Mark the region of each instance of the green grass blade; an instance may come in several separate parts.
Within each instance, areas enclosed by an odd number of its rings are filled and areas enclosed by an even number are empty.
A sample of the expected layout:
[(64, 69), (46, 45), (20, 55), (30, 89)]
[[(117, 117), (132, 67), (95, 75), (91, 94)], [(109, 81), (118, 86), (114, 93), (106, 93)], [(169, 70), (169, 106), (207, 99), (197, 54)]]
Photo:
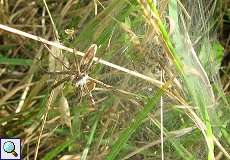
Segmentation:
[[(120, 151), (124, 146), (128, 140), (132, 135), (140, 126), (148, 115), (157, 104), (159, 101), (161, 97), (164, 93), (165, 92), (163, 89), (159, 89), (156, 94), (152, 97), (148, 99), (147, 104), (144, 106), (143, 110), (139, 111), (134, 119), (135, 120), (132, 120), (128, 126), (130, 126), (122, 132), (119, 137), (116, 141), (112, 146), (112, 148), (109, 154), (107, 155), (106, 160), (111, 160), (115, 159), (118, 154)], [(163, 86), (164, 90), (169, 84), (169, 82)]]
[(94, 119), (96, 119), (91, 130), (91, 131), (88, 141), (84, 150), (81, 156), (81, 160), (86, 160), (87, 158), (88, 153), (90, 148), (90, 146), (93, 140), (96, 130), (99, 120), (100, 120), (100, 116), (98, 116)]
[(61, 144), (55, 148), (51, 151), (46, 154), (42, 159), (45, 160), (51, 160), (55, 159), (56, 156), (61, 152), (68, 147), (73, 143), (76, 141), (76, 137), (71, 137), (69, 140), (68, 138), (64, 141), (65, 142)]
[(27, 59), (15, 58), (11, 58), (0, 56), (0, 64), (15, 65), (21, 65), (25, 66), (26, 65), (30, 65), (28, 66), (32, 65), (32, 61), (33, 62), (31, 59)]
[[(208, 148), (208, 153), (209, 159), (213, 159), (210, 157), (214, 157), (214, 153), (213, 134), (211, 121), (210, 116), (211, 114), (213, 122), (217, 122), (215, 112), (212, 111), (207, 109), (207, 106), (211, 105), (212, 103), (213, 94), (211, 89), (207, 87), (208, 83), (208, 79), (205, 72), (202, 67), (199, 63), (199, 60), (195, 57), (193, 53), (195, 52), (191, 46), (188, 41), (189, 41), (188, 37), (186, 37), (186, 31), (182, 32), (180, 31), (178, 16), (179, 18), (179, 11), (177, 5), (177, 1), (173, 0), (171, 0), (169, 6), (169, 15), (174, 19), (175, 23), (175, 32), (173, 36), (172, 37), (173, 42), (176, 44), (176, 56), (182, 57), (183, 58), (177, 60), (181, 62), (180, 63), (184, 64), (183, 72), (181, 72), (181, 75), (186, 85), (186, 89), (189, 95), (188, 99), (191, 99), (194, 106), (198, 106), (199, 108), (198, 114), (200, 115), (202, 119), (206, 126), (205, 135)], [(196, 75), (191, 73), (191, 69), (199, 73)]]
[[(213, 134), (211, 121), (217, 123), (217, 117), (215, 111), (209, 109), (208, 111), (207, 106), (213, 105), (214, 98), (213, 92), (211, 87), (207, 87), (210, 85), (207, 75), (205, 71), (200, 64), (200, 63), (195, 54), (196, 54), (189, 38), (186, 30), (181, 31), (178, 23), (179, 11), (177, 7), (177, 1), (171, 0), (169, 6), (169, 15), (174, 19), (175, 23), (175, 30), (172, 39), (175, 45), (175, 48), (173, 47), (172, 42), (167, 33), (165, 25), (161, 21), (158, 11), (155, 5), (152, 1), (148, 0), (148, 3), (151, 9), (157, 18), (156, 17), (156, 22), (159, 28), (163, 41), (167, 47), (167, 48), (173, 59), (176, 66), (177, 70), (183, 79), (185, 83), (185, 89), (189, 96), (188, 97), (192, 102), (194, 106), (198, 106), (199, 110), (198, 113), (205, 124), (204, 135), (207, 143), (208, 149), (208, 155), (209, 159), (214, 158), (214, 151)], [(196, 71), (196, 74), (193, 72)]]

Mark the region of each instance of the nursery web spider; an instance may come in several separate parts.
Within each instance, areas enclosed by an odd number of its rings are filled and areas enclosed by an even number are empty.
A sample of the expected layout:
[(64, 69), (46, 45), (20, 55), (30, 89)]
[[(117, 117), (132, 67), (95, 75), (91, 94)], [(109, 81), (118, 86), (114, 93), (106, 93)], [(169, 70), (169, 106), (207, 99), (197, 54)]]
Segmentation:
[(79, 65), (75, 53), (74, 55), (74, 59), (75, 63), (73, 64), (71, 68), (64, 67), (68, 69), (67, 71), (53, 72), (51, 73), (62, 74), (67, 74), (68, 76), (62, 79), (52, 86), (52, 89), (56, 88), (58, 86), (67, 81), (71, 81), (71, 83), (77, 88), (75, 89), (80, 88), (80, 102), (82, 101), (82, 97), (87, 95), (89, 97), (90, 103), (91, 106), (95, 106), (95, 102), (91, 92), (95, 89), (96, 83), (97, 83), (107, 88), (111, 88), (112, 87), (104, 83), (89, 76), (88, 77), (88, 72), (91, 67), (97, 50), (97, 46), (96, 44), (92, 44), (87, 50), (82, 58)]

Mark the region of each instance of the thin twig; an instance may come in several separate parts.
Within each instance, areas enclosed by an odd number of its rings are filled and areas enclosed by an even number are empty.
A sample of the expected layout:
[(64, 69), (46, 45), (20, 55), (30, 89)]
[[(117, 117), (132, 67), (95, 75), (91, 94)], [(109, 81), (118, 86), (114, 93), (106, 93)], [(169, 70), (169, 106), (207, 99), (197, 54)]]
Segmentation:
[[(161, 128), (160, 126), (161, 134), (160, 133), (161, 141), (161, 159), (164, 160), (164, 130), (163, 126), (164, 127), (163, 119), (164, 120), (163, 114), (164, 116), (163, 112), (164, 114), (163, 105), (163, 96), (161, 96), (160, 103), (160, 114), (161, 114), (160, 118), (161, 116), (160, 120), (160, 124)], [(163, 82), (164, 70), (161, 70), (161, 82)]]
[[(83, 56), (84, 54), (83, 52), (77, 51), (71, 48), (66, 47), (59, 43), (54, 42), (46, 40), (46, 39), (33, 35), (19, 30), (13, 28), (0, 24), (0, 29), (23, 36), (34, 40), (39, 41), (58, 48), (66, 51), (74, 53), (80, 56)], [(93, 60), (110, 67), (124, 72), (136, 77), (140, 78), (149, 82), (158, 87), (159, 87), (164, 84), (161, 82), (152, 78), (142, 74), (136, 71), (130, 70), (128, 69), (117, 65), (104, 60), (100, 59), (96, 57), (95, 56)]]

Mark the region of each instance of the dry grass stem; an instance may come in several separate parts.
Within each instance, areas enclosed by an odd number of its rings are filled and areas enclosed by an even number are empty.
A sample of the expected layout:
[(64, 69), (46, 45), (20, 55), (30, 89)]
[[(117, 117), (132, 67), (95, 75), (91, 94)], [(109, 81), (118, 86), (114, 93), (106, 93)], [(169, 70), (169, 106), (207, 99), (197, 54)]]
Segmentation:
[[(0, 29), (23, 36), (34, 40), (39, 41), (58, 48), (69, 52), (74, 53), (80, 56), (83, 56), (84, 54), (83, 52), (77, 51), (74, 49), (66, 47), (59, 43), (54, 43), (56, 42), (49, 41), (43, 38), (30, 34), (19, 30), (9, 27), (5, 25), (0, 24)], [(158, 87), (159, 87), (164, 84), (161, 82), (152, 78), (137, 72), (137, 71), (130, 70), (126, 68), (122, 67), (107, 61), (100, 59), (96, 57), (94, 57), (94, 61), (95, 61), (110, 67), (121, 71), (126, 72), (126, 73), (136, 77), (140, 78), (149, 82)]]

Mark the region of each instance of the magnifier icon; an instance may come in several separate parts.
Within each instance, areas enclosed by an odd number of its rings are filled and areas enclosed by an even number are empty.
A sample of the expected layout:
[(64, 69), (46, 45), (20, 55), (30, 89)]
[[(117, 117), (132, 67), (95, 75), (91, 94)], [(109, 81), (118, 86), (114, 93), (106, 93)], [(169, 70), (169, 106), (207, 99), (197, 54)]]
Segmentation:
[(17, 157), (18, 155), (15, 151), (15, 146), (13, 142), (9, 141), (8, 141), (3, 144), (3, 148), (6, 153), (11, 153), (13, 156)]

